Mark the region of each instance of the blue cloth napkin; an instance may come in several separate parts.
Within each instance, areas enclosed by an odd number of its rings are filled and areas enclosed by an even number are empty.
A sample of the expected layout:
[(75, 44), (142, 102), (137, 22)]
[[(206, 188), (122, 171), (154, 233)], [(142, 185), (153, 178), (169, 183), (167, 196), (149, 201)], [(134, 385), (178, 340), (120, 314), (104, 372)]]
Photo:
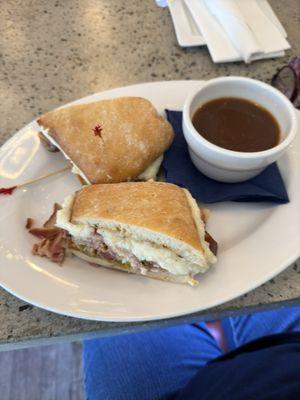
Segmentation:
[(175, 134), (175, 138), (170, 148), (165, 154), (163, 164), (165, 170), (167, 182), (173, 183), (183, 187), (187, 188), (196, 199), (204, 203), (210, 203), (228, 201), (251, 202), (272, 202), (280, 204), (289, 202), (288, 194), (276, 163), (272, 164), (256, 177), (241, 183), (222, 183), (209, 178), (196, 169), (191, 160), (188, 152), (187, 145), (182, 130), (182, 112), (166, 110), (167, 118), (173, 127)]

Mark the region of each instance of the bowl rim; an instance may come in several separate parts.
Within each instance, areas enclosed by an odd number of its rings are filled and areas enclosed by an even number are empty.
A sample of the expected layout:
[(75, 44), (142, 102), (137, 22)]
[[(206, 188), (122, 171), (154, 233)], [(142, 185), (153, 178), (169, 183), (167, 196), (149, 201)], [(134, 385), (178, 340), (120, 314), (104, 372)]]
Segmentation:
[[(183, 122), (188, 128), (187, 133), (184, 132), (184, 136), (189, 136), (190, 134), (196, 143), (203, 144), (211, 150), (221, 155), (230, 156), (235, 158), (248, 159), (252, 159), (264, 157), (273, 156), (288, 147), (295, 137), (298, 126), (298, 120), (296, 110), (293, 105), (287, 97), (277, 89), (266, 83), (252, 78), (236, 76), (231, 76), (229, 77), (219, 77), (210, 79), (200, 87), (189, 94), (184, 103), (183, 112)], [(204, 89), (212, 85), (226, 82), (232, 82), (232, 84), (244, 82), (259, 86), (261, 88), (272, 92), (276, 96), (280, 98), (285, 105), (291, 119), (291, 128), (284, 140), (273, 147), (266, 150), (255, 152), (241, 152), (223, 148), (210, 142), (206, 139), (195, 129), (190, 116), (190, 111), (191, 105), (195, 97)], [(190, 145), (196, 153), (197, 152), (193, 145)], [(218, 95), (214, 98), (217, 99)], [(244, 99), (248, 99), (245, 96)]]

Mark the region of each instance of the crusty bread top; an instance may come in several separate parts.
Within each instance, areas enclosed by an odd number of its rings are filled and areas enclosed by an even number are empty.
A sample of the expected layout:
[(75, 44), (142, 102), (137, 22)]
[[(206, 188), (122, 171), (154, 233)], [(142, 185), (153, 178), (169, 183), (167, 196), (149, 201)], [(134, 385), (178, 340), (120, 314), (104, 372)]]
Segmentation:
[[(174, 135), (171, 125), (160, 115), (148, 100), (138, 97), (122, 97), (108, 100), (103, 100), (91, 103), (71, 106), (46, 113), (37, 120), (40, 126), (48, 130), (49, 135), (84, 174), (89, 179), (90, 183), (106, 183), (127, 181), (135, 178), (140, 174), (170, 146)], [(100, 137), (94, 134), (94, 128), (100, 126)]]
[(76, 193), (73, 204), (71, 220), (71, 223), (79, 223), (88, 220), (110, 220), (125, 224), (136, 226), (164, 234), (188, 244), (193, 247), (198, 251), (203, 252), (197, 228), (184, 190), (175, 185), (161, 182), (129, 182), (131, 183), (108, 184), (102, 184), (87, 186)]

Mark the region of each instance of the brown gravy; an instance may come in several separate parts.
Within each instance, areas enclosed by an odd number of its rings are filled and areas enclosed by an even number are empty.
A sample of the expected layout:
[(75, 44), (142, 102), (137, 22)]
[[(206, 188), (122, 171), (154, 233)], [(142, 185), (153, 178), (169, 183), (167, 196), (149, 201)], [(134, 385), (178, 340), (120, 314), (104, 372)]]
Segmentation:
[(233, 97), (229, 98), (224, 97), (207, 102), (196, 111), (192, 119), (193, 124), (196, 130), (208, 141), (220, 147), (234, 151), (245, 152), (254, 152), (266, 150), (276, 146), (279, 142), (280, 138), (280, 129), (278, 123), (271, 113), (264, 108), (248, 100)]

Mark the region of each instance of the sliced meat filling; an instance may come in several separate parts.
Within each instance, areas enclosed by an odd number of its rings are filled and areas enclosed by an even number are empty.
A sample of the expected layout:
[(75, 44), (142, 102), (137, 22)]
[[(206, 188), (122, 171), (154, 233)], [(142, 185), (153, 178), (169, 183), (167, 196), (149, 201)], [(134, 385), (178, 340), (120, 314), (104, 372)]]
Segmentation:
[[(100, 234), (95, 231), (93, 236), (91, 236), (83, 240), (73, 238), (73, 242), (78, 249), (86, 254), (91, 257), (101, 257), (109, 261), (116, 261), (121, 263), (124, 262), (124, 258), (129, 261), (131, 269), (134, 271), (138, 271), (142, 273), (147, 270), (151, 270), (152, 272), (156, 272), (163, 269), (155, 262), (150, 262), (145, 260), (141, 261), (134, 255), (125, 249), (119, 248), (117, 252), (109, 247), (105, 242), (101, 234)], [(128, 264), (127, 260), (125, 264)]]
[(121, 232), (108, 230), (95, 229), (88, 237), (80, 238), (73, 238), (75, 246), (79, 247), (80, 251), (91, 257), (99, 258), (103, 258), (107, 260), (118, 262), (131, 267), (134, 272), (144, 273), (150, 270), (153, 272), (163, 271), (178, 276), (194, 276), (200, 272), (204, 272), (207, 268), (207, 260), (203, 257), (202, 266), (200, 262), (195, 262), (189, 258), (176, 253), (167, 247), (155, 244), (148, 241), (139, 241)]

